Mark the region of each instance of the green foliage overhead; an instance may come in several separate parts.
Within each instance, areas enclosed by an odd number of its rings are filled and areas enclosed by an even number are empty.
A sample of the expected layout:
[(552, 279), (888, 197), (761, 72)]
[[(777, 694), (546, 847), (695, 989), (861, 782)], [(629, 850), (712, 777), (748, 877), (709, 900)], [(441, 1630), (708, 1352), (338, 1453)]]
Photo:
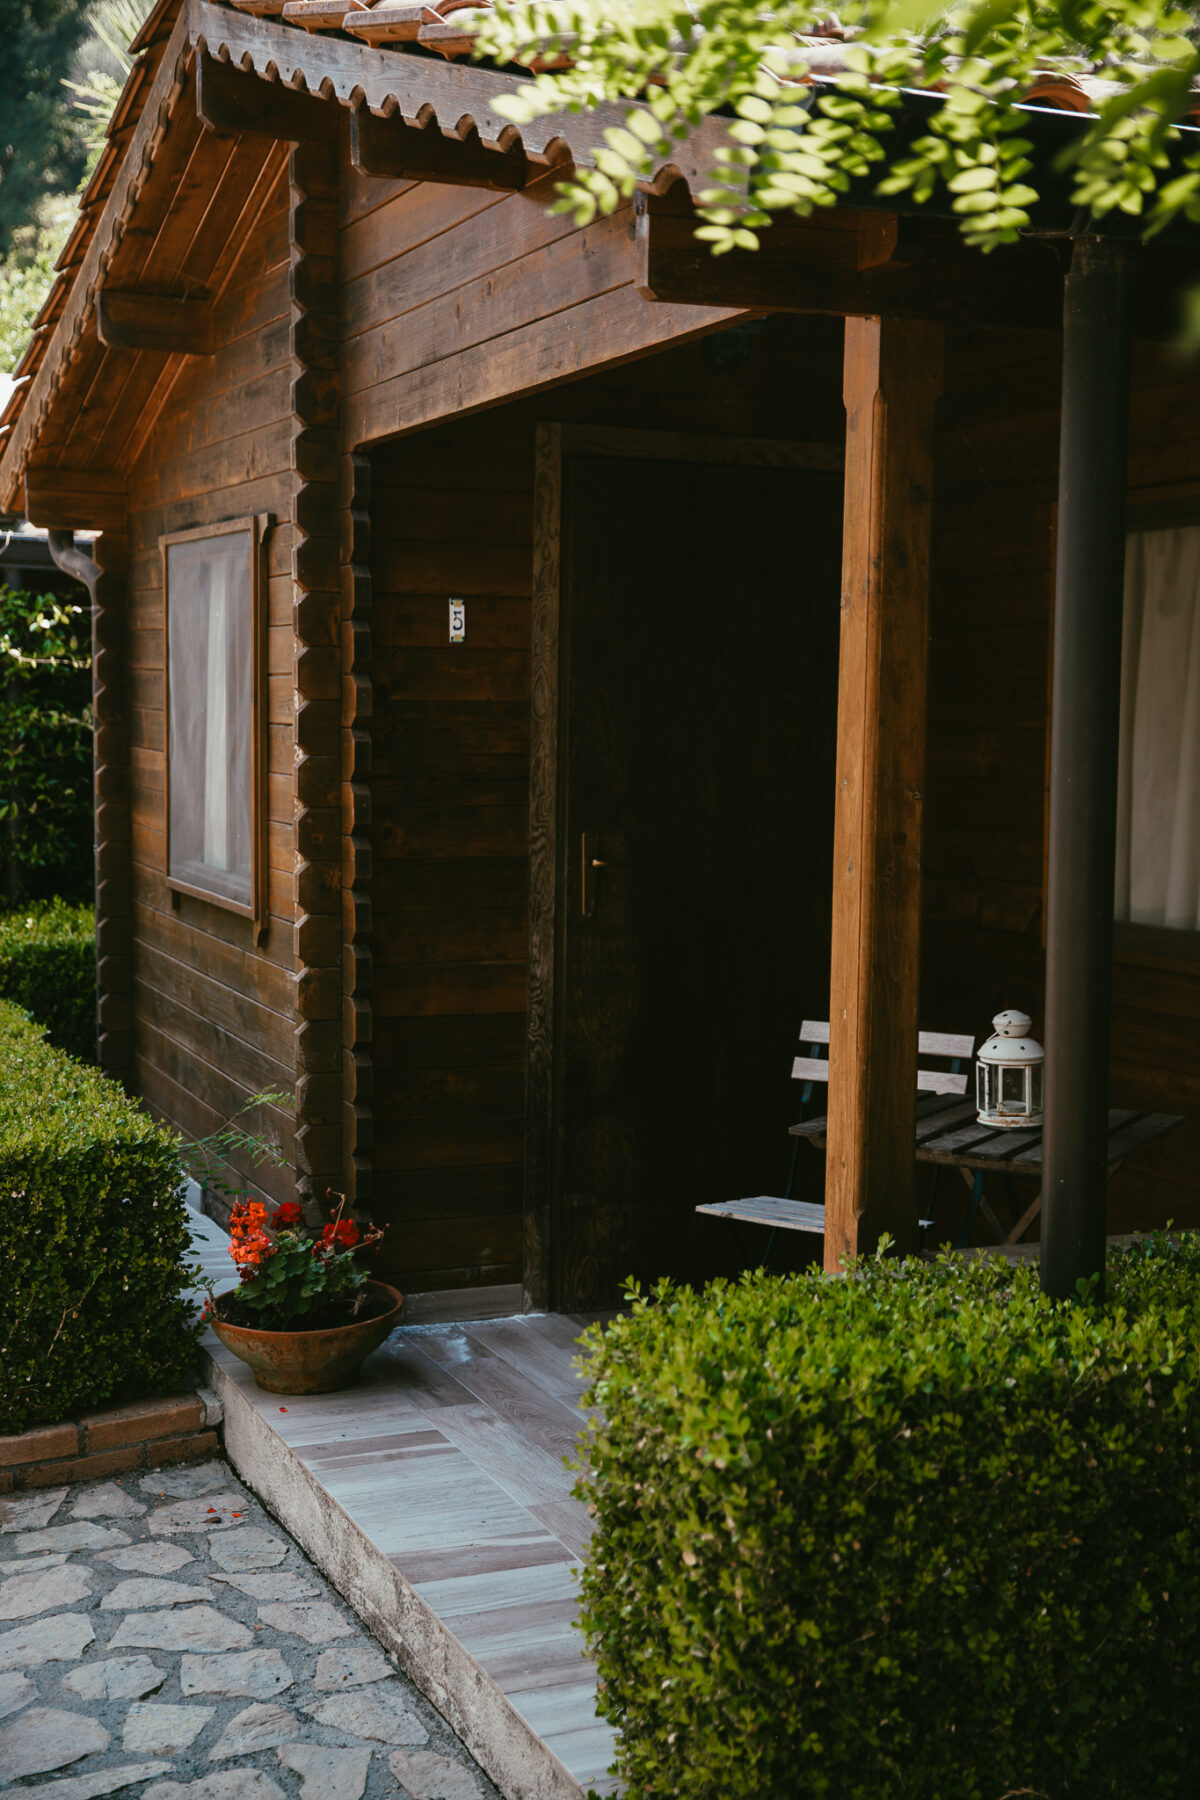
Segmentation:
[(92, 891), (93, 804), (90, 627), (85, 595), (77, 602), (0, 586), (0, 858), (4, 897), (10, 902), (59, 893), (80, 901)]
[[(1119, 211), (1157, 231), (1180, 215), (1200, 222), (1200, 149), (1180, 147), (1174, 122), (1185, 114), (1200, 65), (1199, 35), (1192, 14), (1167, 0), (977, 0), (940, 10), (915, 0), (855, 0), (832, 11), (812, 0), (783, 0), (759, 9), (738, 0), (706, 0), (690, 11), (669, 0), (500, 0), (482, 29), (477, 50), (502, 62), (569, 57), (569, 67), (544, 69), (519, 94), (494, 101), (497, 111), (518, 122), (564, 110), (584, 111), (603, 101), (634, 101), (623, 125), (606, 128), (594, 162), (561, 187), (562, 205), (583, 222), (614, 207), (673, 158), (679, 144), (707, 115), (726, 113), (730, 130), (701, 198), (704, 223), (698, 232), (718, 252), (757, 245), (759, 231), (779, 211), (807, 215), (846, 196), (853, 182), (867, 180), (877, 196), (917, 205), (946, 190), (968, 240), (986, 250), (1014, 240), (1029, 226), (1042, 179), (1018, 102), (1040, 70), (1103, 74), (1106, 98), (1070, 156), (1074, 203), (1097, 220)], [(802, 42), (832, 19), (846, 29), (845, 68), (821, 89), (807, 84), (810, 53)], [(945, 97), (913, 142), (891, 149), (903, 88), (938, 92)]]
[(11, 1001), (27, 1012), (45, 1029), (49, 1042), (79, 1059), (94, 1064), (97, 1052), (97, 1004), (95, 926), (93, 907), (56, 898), (32, 902), (15, 910), (0, 913), (0, 999)]
[(151, 10), (152, 0), (93, 0), (88, 15), (91, 35), (81, 57), (84, 66), (80, 79), (66, 79), (64, 84), (72, 96), (72, 105), (86, 118), (85, 139), (89, 154), (89, 168), (94, 165), (104, 144), (107, 125), (132, 66), (130, 46)]
[(1171, 1800), (1195, 1794), (1200, 1735), (1200, 1443), (1200, 1239), (1110, 1252), (1107, 1305), (1056, 1306), (1041, 1296), (1035, 1269), (947, 1258), (942, 1264), (858, 1263), (845, 1278), (754, 1276), (698, 1294), (666, 1284), (591, 1338), (595, 1351), (588, 1402), (598, 1408), (579, 1489), (597, 1516), (583, 1581), (583, 1621), (601, 1679), (601, 1710), (622, 1733), (620, 1775), (641, 1800), (996, 1800), (1019, 1793), (1047, 1800)]
[[(14, 220), (0, 250), (0, 373), (14, 371), (25, 349), (36, 317), (52, 285), (55, 260), (76, 216), (75, 186), (91, 174), (103, 146), (107, 124), (131, 65), (129, 46), (150, 11), (152, 0), (92, 0), (92, 5), (70, 9), (82, 18), (81, 44), (45, 92), (72, 155), (47, 166), (45, 188), (25, 201), (23, 214)], [(7, 0), (0, 0), (0, 22), (6, 15)]]
[(7, 255), (15, 232), (33, 219), (45, 197), (76, 186), (83, 168), (84, 154), (80, 132), (66, 104), (62, 84), (88, 28), (87, 10), (80, 0), (0, 0), (0, 162), (0, 259)]
[(45, 1043), (38, 1028), (8, 1002), (0, 1002), (0, 1409), (0, 1435), (56, 1421), (119, 1399), (174, 1392), (194, 1381), (196, 1325), (182, 1291), (190, 1236), (181, 1193), (178, 1144), (115, 1084)]

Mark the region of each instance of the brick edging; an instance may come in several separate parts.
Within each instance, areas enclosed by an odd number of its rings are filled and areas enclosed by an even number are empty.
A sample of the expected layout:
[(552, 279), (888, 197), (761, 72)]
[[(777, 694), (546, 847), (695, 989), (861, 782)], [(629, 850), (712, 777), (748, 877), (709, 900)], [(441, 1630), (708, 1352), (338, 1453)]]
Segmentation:
[(90, 1412), (62, 1423), (0, 1438), (0, 1494), (97, 1479), (119, 1473), (199, 1459), (219, 1453), (220, 1443), (217, 1429), (223, 1418), (222, 1404), (211, 1388), (202, 1387), (193, 1391)]

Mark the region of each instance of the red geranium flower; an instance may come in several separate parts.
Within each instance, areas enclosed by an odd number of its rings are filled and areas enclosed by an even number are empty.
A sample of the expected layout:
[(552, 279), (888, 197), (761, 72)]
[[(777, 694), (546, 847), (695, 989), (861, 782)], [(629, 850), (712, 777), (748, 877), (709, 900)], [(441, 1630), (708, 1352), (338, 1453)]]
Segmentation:
[(237, 1201), (232, 1209), (230, 1220), (230, 1234), (235, 1236), (262, 1226), (267, 1218), (267, 1208), (259, 1202), (247, 1201)]
[(255, 1267), (261, 1264), (265, 1257), (271, 1255), (276, 1247), (272, 1239), (260, 1229), (254, 1229), (231, 1241), (230, 1250), (231, 1257), (237, 1265)]
[(352, 1220), (344, 1219), (326, 1225), (322, 1233), (322, 1243), (340, 1250), (353, 1249), (358, 1243), (360, 1234), (357, 1224)]
[(302, 1208), (296, 1202), (284, 1202), (273, 1213), (270, 1220), (271, 1227), (276, 1230), (304, 1224), (304, 1216)]

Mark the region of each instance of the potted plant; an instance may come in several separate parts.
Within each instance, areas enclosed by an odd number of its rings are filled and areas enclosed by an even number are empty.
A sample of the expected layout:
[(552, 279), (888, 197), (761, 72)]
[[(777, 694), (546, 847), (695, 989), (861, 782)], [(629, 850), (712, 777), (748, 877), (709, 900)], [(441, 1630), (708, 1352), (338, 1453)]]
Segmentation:
[(242, 1199), (234, 1205), (230, 1219), (231, 1255), (240, 1272), (239, 1286), (217, 1296), (210, 1287), (205, 1316), (223, 1344), (251, 1367), (258, 1385), (270, 1392), (292, 1394), (328, 1392), (350, 1385), (365, 1358), (385, 1340), (398, 1321), (404, 1297), (390, 1285), (370, 1279), (355, 1259), (376, 1247), (384, 1234), (375, 1227), (362, 1232), (354, 1220), (343, 1217), (344, 1199), (340, 1196), (336, 1214), (318, 1233), (308, 1229), (300, 1206), (287, 1201), (272, 1212), (258, 1202)]

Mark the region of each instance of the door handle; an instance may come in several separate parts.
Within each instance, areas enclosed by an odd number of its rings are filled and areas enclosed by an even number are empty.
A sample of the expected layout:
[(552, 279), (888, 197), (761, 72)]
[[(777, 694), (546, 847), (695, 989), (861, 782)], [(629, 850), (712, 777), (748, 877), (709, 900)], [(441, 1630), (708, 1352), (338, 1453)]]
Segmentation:
[(625, 865), (596, 856), (596, 836), (585, 832), (581, 834), (580, 855), (581, 877), (581, 911), (583, 917), (592, 917), (595, 911), (596, 893), (595, 871)]

